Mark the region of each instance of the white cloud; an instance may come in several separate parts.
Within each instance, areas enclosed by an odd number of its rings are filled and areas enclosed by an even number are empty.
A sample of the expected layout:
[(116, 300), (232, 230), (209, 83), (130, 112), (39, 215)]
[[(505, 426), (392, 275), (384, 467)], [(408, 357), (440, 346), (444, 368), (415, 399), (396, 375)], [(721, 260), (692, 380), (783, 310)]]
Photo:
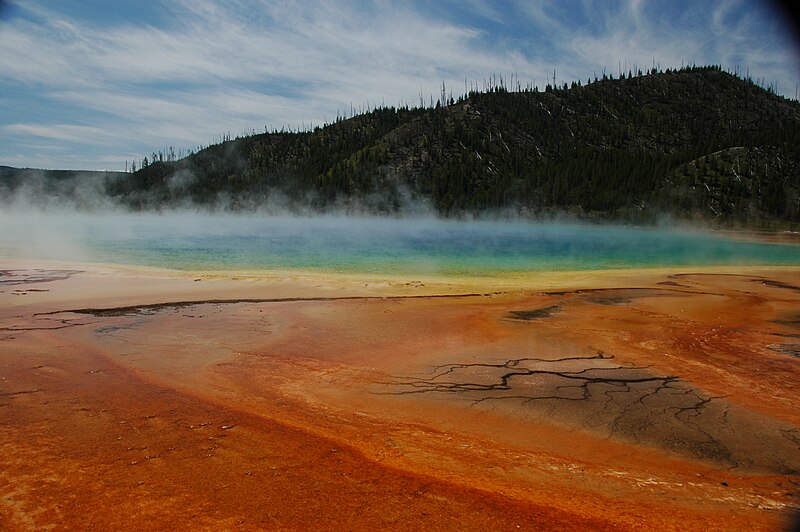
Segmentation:
[[(750, 66), (752, 74), (777, 79), (787, 89), (796, 83), (797, 54), (774, 37), (755, 37), (752, 21), (734, 19), (744, 4), (733, 2), (686, 4), (692, 13), (656, 20), (650, 12), (656, 4), (642, 0), (626, 0), (613, 9), (600, 0), (583, 0), (584, 23), (565, 15), (559, 3), (513, 1), (504, 6), (484, 0), (469, 0), (461, 23), (432, 17), (426, 4), (409, 5), (381, 0), (356, 4), (344, 1), (238, 1), (223, 5), (205, 0), (163, 4), (161, 25), (103, 24), (90, 20), (71, 18), (31, 1), (19, 6), (26, 16), (4, 23), (0, 36), (0, 81), (24, 86), (42, 97), (63, 105), (80, 124), (54, 115), (52, 124), (31, 124), (29, 120), (0, 118), (1, 130), (19, 137), (40, 137), (71, 142), (95, 143), (98, 162), (105, 153), (126, 153), (141, 146), (144, 153), (165, 145), (197, 146), (226, 131), (236, 134), (268, 126), (318, 124), (350, 109), (350, 105), (418, 103), (420, 94), (438, 96), (442, 81), (459, 94), (465, 79), (480, 81), (495, 73), (507, 76), (514, 71), (522, 83), (536, 79), (541, 87), (547, 73), (557, 69), (559, 83), (587, 77), (604, 66), (616, 74), (618, 62), (648, 68), (653, 58), (665, 68), (687, 62)], [(503, 28), (517, 27), (517, 32), (498, 36), (485, 28), (486, 19)]]
[(97, 137), (104, 134), (104, 130), (97, 127), (66, 124), (46, 125), (17, 123), (4, 126), (5, 130), (12, 134), (19, 135), (25, 135), (80, 143), (87, 142), (94, 142)]
[[(0, 35), (0, 47), (10, 51), (0, 62), (5, 77), (48, 88), (48, 96), (96, 115), (98, 137), (106, 137), (101, 130), (125, 129), (129, 138), (149, 139), (150, 145), (177, 144), (204, 144), (223, 131), (243, 132), (269, 125), (277, 127), (323, 122), (326, 117), (334, 118), (337, 112), (379, 103), (417, 102), (419, 92), (438, 95), (441, 81), (460, 90), (464, 76), (479, 80), (493, 72), (534, 71), (523, 56), (513, 51), (496, 53), (482, 47), (478, 30), (426, 18), (421, 13), (386, 3), (367, 10), (348, 9), (346, 5), (326, 2), (248, 4), (248, 9), (224, 10), (210, 2), (187, 2), (174, 9), (177, 21), (167, 29), (148, 26), (97, 27), (88, 22), (64, 20), (59, 14), (40, 8), (31, 10), (40, 23), (22, 22)], [(81, 138), (80, 128), (62, 125), (14, 127), (12, 132), (74, 140)], [(27, 58), (22, 63), (9, 59), (20, 53)]]

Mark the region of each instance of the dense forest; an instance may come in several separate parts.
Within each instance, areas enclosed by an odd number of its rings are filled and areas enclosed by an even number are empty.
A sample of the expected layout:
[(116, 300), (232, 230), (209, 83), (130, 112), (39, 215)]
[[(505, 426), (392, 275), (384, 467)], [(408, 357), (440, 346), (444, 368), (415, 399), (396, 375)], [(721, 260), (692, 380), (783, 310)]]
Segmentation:
[(716, 67), (689, 67), (678, 70), (635, 72), (538, 90), (506, 86), (502, 80), (491, 80), (486, 90), (452, 98), (443, 87), (440, 99), (426, 107), (385, 107), (307, 131), (277, 131), (227, 140), (180, 159), (159, 152), (141, 161), (134, 173), (106, 174), (104, 191), (114, 202), (135, 210), (164, 209), (189, 203), (238, 210), (253, 210), (272, 203), (322, 211), (341, 208), (379, 213), (402, 213), (412, 205), (426, 204), (440, 215), (454, 217), (490, 212), (512, 213), (533, 218), (546, 218), (564, 213), (582, 219), (652, 223), (665, 215), (719, 225), (770, 228), (800, 228), (800, 104)]

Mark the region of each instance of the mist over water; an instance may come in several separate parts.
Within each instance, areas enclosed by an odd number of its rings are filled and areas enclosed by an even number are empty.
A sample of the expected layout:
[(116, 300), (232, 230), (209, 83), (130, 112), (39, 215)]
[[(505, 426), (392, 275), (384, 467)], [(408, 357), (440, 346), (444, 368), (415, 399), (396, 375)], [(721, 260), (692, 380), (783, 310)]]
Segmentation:
[(398, 219), (371, 217), (325, 216), (301, 217), (174, 212), (169, 214), (94, 213), (19, 211), (0, 212), (0, 259), (37, 259), (128, 264), (186, 270), (220, 271), (297, 269), (339, 272), (415, 275), (486, 275), (532, 271), (572, 270), (664, 266), (759, 264), (764, 265), (800, 265), (800, 246), (735, 241), (703, 232), (676, 231), (610, 226), (592, 226), (564, 223), (477, 221), (449, 221), (433, 218)]

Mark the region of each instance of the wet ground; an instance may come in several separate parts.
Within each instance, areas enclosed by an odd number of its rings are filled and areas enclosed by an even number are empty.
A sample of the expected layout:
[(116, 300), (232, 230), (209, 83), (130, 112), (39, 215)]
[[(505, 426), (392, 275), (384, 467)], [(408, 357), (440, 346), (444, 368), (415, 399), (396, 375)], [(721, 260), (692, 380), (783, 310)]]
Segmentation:
[(800, 502), (800, 360), (796, 353), (800, 329), (800, 289), (797, 270), (716, 274), (710, 271), (618, 276), (611, 282), (588, 278), (582, 285), (536, 289), (485, 286), (485, 290), (439, 293), (430, 285), (419, 295), (411, 289), (312, 291), (260, 288), (225, 298), (231, 292), (172, 293), (136, 298), (60, 297), (81, 272), (53, 270), (3, 270), (0, 279), (0, 435), (0, 529), (86, 528), (495, 529), (780, 529)]

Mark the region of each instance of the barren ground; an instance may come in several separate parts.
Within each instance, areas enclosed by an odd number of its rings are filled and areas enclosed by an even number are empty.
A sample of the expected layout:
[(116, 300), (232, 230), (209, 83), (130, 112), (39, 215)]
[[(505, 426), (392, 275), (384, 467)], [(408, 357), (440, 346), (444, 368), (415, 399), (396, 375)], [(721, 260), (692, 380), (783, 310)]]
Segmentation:
[(0, 529), (325, 529), (594, 530), (639, 528), (665, 530), (780, 530), (800, 504), (800, 269), (779, 268), (579, 273), (486, 281), (368, 279), (293, 274), (187, 277), (161, 271), (4, 265), (0, 275)]

